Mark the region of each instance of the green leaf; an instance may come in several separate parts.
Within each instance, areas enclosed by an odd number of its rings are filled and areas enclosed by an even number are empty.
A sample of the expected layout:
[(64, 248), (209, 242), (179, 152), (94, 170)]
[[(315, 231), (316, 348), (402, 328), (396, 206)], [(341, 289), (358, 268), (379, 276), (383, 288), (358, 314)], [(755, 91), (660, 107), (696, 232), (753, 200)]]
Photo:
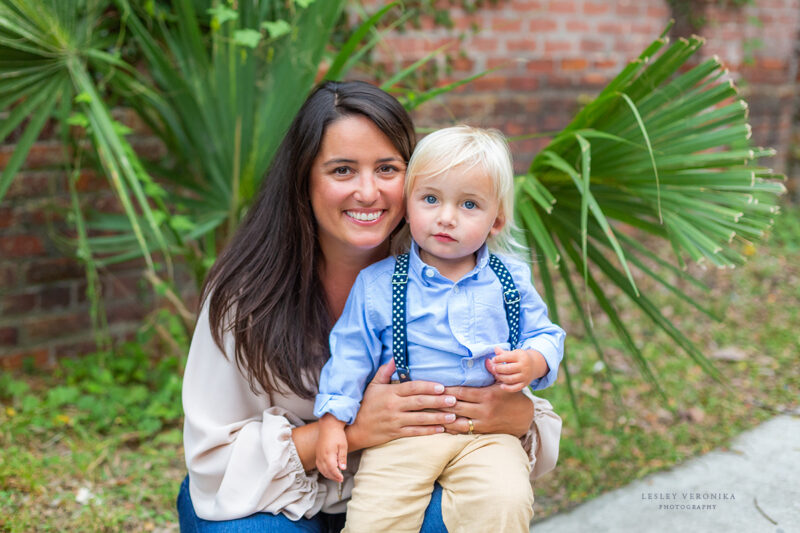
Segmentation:
[(237, 11), (223, 4), (220, 4), (216, 6), (208, 9), (207, 8), (206, 13), (212, 16), (218, 25), (221, 25), (229, 21), (238, 19), (239, 15)]
[(236, 44), (255, 49), (262, 38), (262, 34), (259, 31), (251, 29), (234, 30), (233, 36), (233, 40)]
[(187, 232), (192, 230), (197, 226), (192, 220), (185, 216), (181, 215), (175, 215), (170, 218), (169, 222), (172, 228), (177, 231), (182, 232)]
[(91, 103), (92, 99), (91, 95), (86, 92), (79, 92), (74, 98), (74, 102), (77, 103), (87, 103), (85, 104)]
[(277, 20), (275, 21), (265, 21), (261, 23), (261, 27), (267, 30), (270, 36), (274, 39), (290, 33), (291, 31), (291, 25), (284, 20)]
[(368, 33), (383, 17), (387, 12), (400, 2), (395, 1), (388, 4), (371, 16), (356, 29), (339, 51), (327, 72), (325, 78), (327, 80), (337, 81), (341, 79), (343, 68), (349, 57), (354, 54), (357, 47)]
[(71, 126), (78, 126), (83, 128), (87, 128), (89, 124), (88, 118), (82, 113), (74, 113), (67, 118), (67, 123)]

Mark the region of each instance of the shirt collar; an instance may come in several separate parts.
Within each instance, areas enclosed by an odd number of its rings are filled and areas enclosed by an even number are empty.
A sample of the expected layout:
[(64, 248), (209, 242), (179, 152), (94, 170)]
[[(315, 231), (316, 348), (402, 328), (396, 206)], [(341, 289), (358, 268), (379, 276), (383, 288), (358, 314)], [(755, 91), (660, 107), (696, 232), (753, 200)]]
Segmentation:
[[(419, 256), (419, 247), (417, 243), (412, 240), (409, 252), (409, 271), (426, 284), (430, 284), (430, 281), (435, 278), (424, 275), (426, 269), (430, 269), (436, 273), (436, 277), (443, 278), (436, 268), (426, 264)], [(488, 266), (490, 254), (486, 242), (477, 250), (476, 261), (476, 265), (473, 270), (464, 276), (464, 278), (471, 277), (477, 274)]]

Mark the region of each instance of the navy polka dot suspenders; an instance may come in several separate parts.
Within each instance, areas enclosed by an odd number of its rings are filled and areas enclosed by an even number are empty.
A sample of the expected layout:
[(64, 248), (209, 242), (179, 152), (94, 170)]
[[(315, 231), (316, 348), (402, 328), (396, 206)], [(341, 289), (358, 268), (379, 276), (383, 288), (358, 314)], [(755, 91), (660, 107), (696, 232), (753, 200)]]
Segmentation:
[(396, 370), (400, 381), (405, 382), (411, 380), (408, 366), (407, 345), (406, 308), (409, 254), (405, 253), (396, 257), (396, 263), (392, 279), (392, 312), (393, 354), (396, 366)]
[[(398, 377), (402, 383), (411, 380), (408, 363), (406, 310), (409, 256), (408, 252), (397, 256), (394, 272), (392, 276), (392, 321), (393, 343), (392, 349)], [(501, 283), (503, 291), (503, 302), (509, 330), (508, 342), (512, 350), (517, 346), (519, 339), (520, 295), (507, 268), (497, 256), (490, 254), (489, 265)]]

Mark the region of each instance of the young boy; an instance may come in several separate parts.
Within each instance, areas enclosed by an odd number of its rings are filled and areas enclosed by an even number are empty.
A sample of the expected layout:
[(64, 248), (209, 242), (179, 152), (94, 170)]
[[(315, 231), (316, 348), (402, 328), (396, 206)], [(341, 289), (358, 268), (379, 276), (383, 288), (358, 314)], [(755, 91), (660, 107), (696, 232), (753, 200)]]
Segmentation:
[[(378, 262), (359, 273), (343, 312), (330, 337), (331, 358), (322, 370), (314, 415), (321, 417), (316, 466), (325, 477), (339, 481), (346, 462), (347, 444), (343, 427), (354, 420), (365, 388), (379, 366), (394, 357), (398, 380), (423, 379), (449, 386), (462, 385), (480, 387), (499, 382), (504, 390), (518, 391), (529, 385), (538, 390), (554, 383), (563, 353), (564, 330), (548, 321), (545, 305), (531, 284), (528, 265), (505, 254), (501, 260), (489, 253), (489, 249), (511, 254), (522, 247), (515, 243), (511, 231), (513, 212), (513, 172), (508, 147), (499, 132), (462, 126), (432, 132), (418, 144), (406, 172), (407, 226), (413, 239), (409, 253)], [(504, 434), (475, 434), (472, 419), (468, 435), (441, 434), (401, 438), (363, 452), (347, 514), (346, 531), (418, 531), (435, 481), (443, 487), (442, 516), (448, 531), (527, 531), (533, 512), (528, 459), (517, 437)]]

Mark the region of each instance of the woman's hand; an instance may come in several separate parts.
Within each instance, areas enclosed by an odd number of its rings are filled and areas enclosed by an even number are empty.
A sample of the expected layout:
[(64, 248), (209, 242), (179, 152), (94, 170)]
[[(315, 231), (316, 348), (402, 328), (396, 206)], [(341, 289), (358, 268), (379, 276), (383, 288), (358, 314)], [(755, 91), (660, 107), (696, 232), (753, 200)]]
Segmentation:
[[(354, 423), (346, 428), (348, 443), (351, 451), (381, 444), (400, 437), (434, 434), (445, 431), (445, 425), (455, 422), (455, 414), (443, 411), (452, 410), (456, 403), (456, 396), (446, 393), (442, 385), (426, 381), (413, 381), (390, 385), (391, 377), (396, 367), (393, 360), (379, 368), (375, 376), (365, 391), (361, 406)], [(434, 409), (440, 412), (427, 412), (426, 409)]]
[[(472, 431), (476, 433), (505, 433), (520, 437), (524, 435), (529, 429), (533, 420), (534, 412), (533, 402), (521, 392), (506, 392), (498, 382), (488, 387), (467, 387), (459, 386), (445, 388), (445, 395), (454, 395), (458, 400), (454, 406), (442, 410), (459, 415), (454, 422), (445, 425), (445, 429), (451, 433), (468, 433), (470, 429), (469, 421), (472, 420)], [(496, 375), (494, 364), (490, 359), (486, 359), (486, 367), (492, 374)]]

